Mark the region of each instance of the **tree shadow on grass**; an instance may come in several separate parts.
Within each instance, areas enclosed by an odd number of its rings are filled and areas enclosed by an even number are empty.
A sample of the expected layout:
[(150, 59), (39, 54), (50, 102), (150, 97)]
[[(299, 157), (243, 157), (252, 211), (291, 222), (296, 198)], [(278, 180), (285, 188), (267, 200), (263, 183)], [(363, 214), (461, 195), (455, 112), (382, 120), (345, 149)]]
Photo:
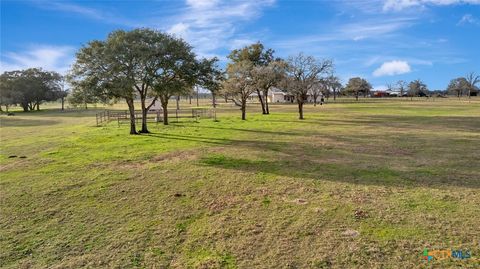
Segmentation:
[(269, 119), (270, 122), (286, 123), (305, 124), (330, 125), (341, 125), (383, 127), (393, 127), (413, 130), (417, 129), (424, 130), (431, 128), (440, 129), (452, 129), (470, 131), (480, 131), (480, 118), (470, 116), (466, 117), (456, 116), (407, 116), (403, 115), (399, 116), (391, 115), (373, 115), (371, 116), (357, 116), (354, 120), (336, 119), (329, 119), (317, 118), (293, 121), (291, 120), (283, 120)]
[[(480, 188), (480, 181), (466, 173), (458, 172), (435, 171), (434, 167), (416, 166), (406, 167), (401, 171), (388, 167), (381, 159), (398, 157), (386, 154), (375, 155), (368, 152), (348, 151), (343, 149), (328, 152), (329, 148), (312, 149), (310, 144), (295, 142), (284, 142), (268, 140), (240, 140), (223, 138), (199, 137), (184, 135), (162, 134), (150, 134), (148, 136), (166, 139), (189, 141), (209, 144), (217, 146), (227, 146), (225, 153), (206, 154), (199, 161), (200, 165), (247, 172), (260, 173), (267, 173), (279, 176), (286, 176), (301, 179), (325, 180), (365, 185), (373, 185), (407, 187), (428, 187), (441, 189), (451, 187)], [(227, 153), (235, 150), (252, 151), (252, 158), (232, 157)], [(269, 158), (256, 158), (257, 152), (261, 152)], [(365, 167), (365, 160), (371, 160), (371, 164)], [(415, 156), (409, 156), (405, 158), (415, 159)]]
[(173, 140), (177, 140), (193, 142), (197, 142), (210, 144), (219, 145), (227, 145), (240, 140), (233, 140), (221, 138), (217, 138), (205, 137), (196, 136), (178, 135), (174, 134), (154, 133), (148, 133), (150, 134), (146, 134), (146, 136), (165, 139)]
[(0, 126), (3, 127), (24, 127), (43, 126), (54, 125), (60, 123), (60, 121), (53, 120), (39, 119), (32, 119), (16, 118), (11, 117), (7, 118), (1, 118), (0, 121)]
[[(196, 128), (211, 129), (218, 130), (237, 131), (249, 133), (253, 133), (277, 135), (294, 136), (305, 136), (309, 134), (309, 133), (304, 132), (288, 131), (270, 131), (258, 129), (245, 129), (241, 128), (225, 127), (202, 126), (195, 125)], [(176, 124), (178, 125), (176, 126), (188, 126), (186, 125)]]
[(363, 185), (371, 185), (401, 187), (426, 187), (442, 189), (452, 187), (480, 188), (480, 181), (461, 175), (453, 180), (439, 173), (433, 173), (429, 170), (412, 168), (407, 171), (400, 171), (384, 166), (379, 165), (366, 168), (350, 163), (332, 162), (328, 163), (319, 163), (308, 159), (298, 160), (288, 158), (284, 158), (273, 160), (253, 160), (241, 158), (230, 157), (226, 155), (218, 154), (206, 156), (199, 161), (203, 165), (227, 169), (257, 173), (265, 173), (302, 179), (326, 180), (340, 182)]

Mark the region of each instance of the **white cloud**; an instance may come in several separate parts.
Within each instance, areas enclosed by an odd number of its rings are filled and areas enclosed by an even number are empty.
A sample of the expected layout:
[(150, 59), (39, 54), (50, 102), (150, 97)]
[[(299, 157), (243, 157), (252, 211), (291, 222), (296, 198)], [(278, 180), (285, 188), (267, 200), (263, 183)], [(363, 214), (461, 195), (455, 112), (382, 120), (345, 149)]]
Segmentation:
[(411, 72), (411, 68), (407, 61), (401, 61), (395, 60), (393, 61), (385, 62), (378, 68), (373, 72), (373, 76), (377, 77), (384, 76), (389, 76), (407, 73)]
[(429, 5), (445, 6), (449, 5), (460, 4), (480, 4), (480, 0), (387, 0), (384, 2), (383, 9), (384, 11), (388, 11), (392, 10), (395, 11), (399, 11), (413, 7), (419, 7), (419, 6), (423, 7)]
[(74, 59), (74, 48), (69, 46), (60, 46), (39, 45), (35, 46), (31, 46), (21, 53), (15, 52), (9, 52), (3, 53), (0, 63), (0, 72), (38, 67), (42, 68), (49, 71), (56, 71), (63, 74), (67, 72)]
[(243, 44), (242, 40), (250, 40), (251, 38), (245, 37), (239, 38), (238, 34), (243, 23), (247, 23), (261, 15), (264, 8), (268, 7), (274, 4), (275, 0), (249, 0), (223, 1), (215, 0), (211, 1), (205, 0), (186, 0), (187, 9), (182, 9), (180, 13), (165, 20), (157, 22), (150, 22), (146, 24), (151, 27), (164, 28), (166, 23), (171, 26), (167, 28), (167, 32), (174, 34), (183, 38), (191, 44), (197, 53), (201, 56), (213, 55), (216, 50), (221, 49), (231, 49), (232, 45)]
[(480, 25), (480, 20), (473, 16), (474, 15), (469, 14), (465, 14), (460, 20), (457, 24), (457, 25), (472, 24), (476, 25)]

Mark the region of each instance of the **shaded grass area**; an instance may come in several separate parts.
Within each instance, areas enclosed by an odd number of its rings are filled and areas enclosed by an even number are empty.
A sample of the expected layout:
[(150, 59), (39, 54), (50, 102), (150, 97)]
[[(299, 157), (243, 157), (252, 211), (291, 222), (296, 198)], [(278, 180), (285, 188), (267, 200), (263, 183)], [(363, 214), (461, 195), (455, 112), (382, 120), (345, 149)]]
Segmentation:
[[(127, 126), (119, 127), (113, 123), (105, 127), (95, 127), (94, 111), (78, 112), (81, 116), (50, 111), (2, 117), (0, 201), (0, 266), (5, 268), (34, 267), (70, 268), (86, 267), (159, 268), (311, 268), (424, 267), (422, 249), (462, 249), (471, 251), (475, 259), (434, 261), (433, 266), (478, 268), (479, 246), (478, 221), (480, 214), (480, 150), (480, 102), (447, 101), (430, 102), (385, 102), (350, 104), (330, 104), (320, 107), (306, 107), (306, 121), (298, 121), (294, 106), (272, 106), (272, 115), (258, 115), (258, 107), (251, 107), (246, 122), (241, 122), (237, 111), (220, 113), (219, 122), (204, 119), (199, 122), (185, 121), (167, 126), (151, 124), (151, 135), (129, 136)], [(9, 155), (27, 155), (26, 159), (8, 158)]]

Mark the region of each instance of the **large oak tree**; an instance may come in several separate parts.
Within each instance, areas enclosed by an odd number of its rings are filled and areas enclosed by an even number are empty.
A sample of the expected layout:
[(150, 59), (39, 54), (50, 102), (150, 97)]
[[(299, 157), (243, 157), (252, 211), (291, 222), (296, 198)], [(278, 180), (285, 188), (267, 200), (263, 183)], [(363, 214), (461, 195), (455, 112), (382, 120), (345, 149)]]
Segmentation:
[[(141, 28), (130, 31), (121, 30), (110, 33), (105, 41), (91, 41), (77, 53), (77, 60), (73, 66), (69, 81), (75, 87), (87, 88), (93, 89), (97, 96), (125, 100), (129, 108), (130, 116), (130, 134), (136, 134), (134, 100), (139, 97), (142, 113), (142, 124), (141, 133), (148, 133), (147, 122), (147, 113), (159, 97), (162, 101), (162, 105), (165, 109), (169, 98), (182, 92), (187, 88), (192, 86), (195, 78), (196, 61), (191, 46), (184, 41), (167, 34), (154, 30)], [(166, 118), (169, 111), (165, 110)], [(166, 125), (169, 121), (164, 121)]]
[(61, 83), (63, 79), (61, 75), (55, 72), (45, 71), (39, 68), (28, 68), (30, 69), (5, 72), (0, 76), (0, 92), (1, 105), (12, 105), (19, 104), (25, 112), (35, 110), (40, 110), (40, 104), (45, 101), (53, 101), (61, 98), (62, 92)]

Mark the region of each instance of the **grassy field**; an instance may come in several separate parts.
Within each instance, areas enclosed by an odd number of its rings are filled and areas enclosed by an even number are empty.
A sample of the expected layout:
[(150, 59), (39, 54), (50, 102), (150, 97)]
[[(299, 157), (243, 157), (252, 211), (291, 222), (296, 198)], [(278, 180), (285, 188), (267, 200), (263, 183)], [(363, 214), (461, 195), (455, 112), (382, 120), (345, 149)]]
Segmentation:
[[(62, 113), (56, 110), (1, 116), (0, 243), (0, 268), (364, 268), (478, 268), (480, 264), (480, 99), (469, 101), (450, 99), (433, 101), (387, 101), (331, 104), (306, 108), (306, 120), (298, 121), (295, 106), (282, 105), (272, 106), (270, 116), (260, 115), (256, 106), (247, 112), (247, 121), (241, 122), (239, 111), (230, 110), (219, 113), (219, 122), (206, 119), (195, 122), (186, 120), (166, 126), (150, 124), (151, 135), (129, 136), (127, 125), (119, 127), (115, 122), (103, 127), (95, 127), (95, 110)], [(424, 248), (469, 250), (473, 257), (465, 260), (450, 259), (425, 262), (422, 255)], [(8, 158), (11, 154), (27, 158)]]

